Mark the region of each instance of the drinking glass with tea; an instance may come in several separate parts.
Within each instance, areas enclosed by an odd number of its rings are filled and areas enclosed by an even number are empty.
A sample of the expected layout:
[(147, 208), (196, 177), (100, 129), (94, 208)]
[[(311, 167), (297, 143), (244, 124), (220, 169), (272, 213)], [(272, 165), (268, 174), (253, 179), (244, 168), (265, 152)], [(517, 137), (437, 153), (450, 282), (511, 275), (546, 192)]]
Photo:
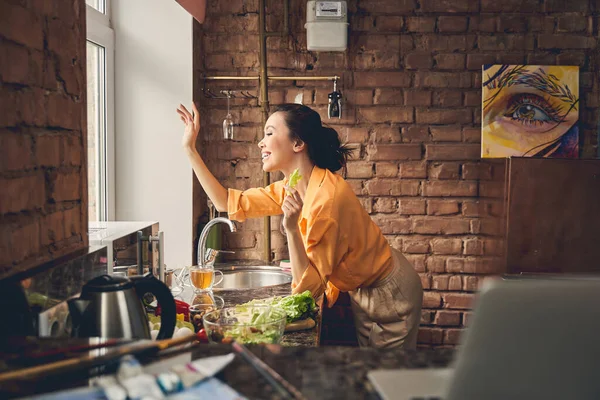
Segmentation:
[[(191, 266), (189, 273), (191, 285), (194, 287), (196, 292), (211, 291), (214, 285), (218, 285), (223, 279), (223, 275), (222, 271), (213, 269), (212, 267), (207, 267)], [(216, 281), (216, 276), (220, 274), (218, 281)]]

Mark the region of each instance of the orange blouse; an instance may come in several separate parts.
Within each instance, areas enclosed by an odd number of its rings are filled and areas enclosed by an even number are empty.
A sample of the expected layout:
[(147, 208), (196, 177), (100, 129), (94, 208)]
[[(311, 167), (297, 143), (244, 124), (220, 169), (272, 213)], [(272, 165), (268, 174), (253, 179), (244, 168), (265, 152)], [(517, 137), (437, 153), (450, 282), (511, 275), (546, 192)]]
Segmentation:
[[(392, 268), (391, 248), (379, 228), (364, 209), (348, 183), (339, 175), (315, 166), (310, 177), (300, 218), (298, 223), (301, 235), (309, 261), (309, 265), (299, 282), (292, 282), (292, 293), (299, 293), (309, 289), (316, 299), (325, 292), (330, 307), (334, 304), (341, 290), (345, 292), (368, 286), (379, 279), (388, 275)], [(254, 188), (243, 191), (228, 189), (228, 213), (230, 219), (242, 222), (247, 218), (259, 217), (282, 214), (281, 205), (285, 196), (284, 181), (278, 181), (265, 188)]]

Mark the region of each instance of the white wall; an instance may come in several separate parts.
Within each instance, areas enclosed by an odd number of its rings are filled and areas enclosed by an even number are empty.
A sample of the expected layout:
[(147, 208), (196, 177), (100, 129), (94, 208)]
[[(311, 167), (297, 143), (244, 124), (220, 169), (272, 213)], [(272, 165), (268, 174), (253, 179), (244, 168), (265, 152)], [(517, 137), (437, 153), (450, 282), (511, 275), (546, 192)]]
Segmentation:
[(112, 0), (112, 14), (115, 31), (115, 147), (116, 169), (116, 220), (158, 220), (165, 237), (165, 264), (170, 268), (189, 265), (192, 257), (192, 171), (180, 145), (183, 126), (176, 112), (179, 103), (192, 104), (192, 17), (174, 0)]

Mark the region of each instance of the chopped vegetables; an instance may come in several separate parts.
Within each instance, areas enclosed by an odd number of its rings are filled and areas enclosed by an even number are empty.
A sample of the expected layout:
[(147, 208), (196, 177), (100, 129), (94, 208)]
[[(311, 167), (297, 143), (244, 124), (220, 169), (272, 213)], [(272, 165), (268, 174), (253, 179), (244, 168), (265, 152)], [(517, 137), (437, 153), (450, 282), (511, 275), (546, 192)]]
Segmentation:
[(313, 316), (316, 311), (316, 304), (309, 290), (302, 293), (281, 297), (276, 297), (265, 299), (257, 299), (241, 305), (242, 306), (246, 306), (258, 304), (262, 304), (269, 305), (273, 307), (278, 307), (284, 310), (287, 316), (287, 323), (288, 323), (307, 318)]

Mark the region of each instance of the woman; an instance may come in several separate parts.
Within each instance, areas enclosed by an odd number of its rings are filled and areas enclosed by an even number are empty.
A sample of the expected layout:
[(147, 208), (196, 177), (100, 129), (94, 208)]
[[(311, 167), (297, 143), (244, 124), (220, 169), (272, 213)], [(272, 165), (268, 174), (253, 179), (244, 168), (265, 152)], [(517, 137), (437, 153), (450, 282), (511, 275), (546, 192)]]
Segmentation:
[[(200, 123), (198, 109), (193, 104), (193, 115), (182, 104), (177, 111), (185, 125), (183, 145), (198, 179), (217, 209), (228, 212), (230, 219), (241, 221), (250, 218), (284, 214), (283, 225), (286, 231), (293, 279), (292, 288), (293, 294), (309, 290), (315, 299), (325, 293), (328, 306), (334, 305), (340, 291), (349, 292), (360, 346), (385, 348), (400, 347), (415, 348), (422, 303), (422, 289), (419, 277), (404, 256), (391, 248), (379, 229), (362, 207), (352, 189), (343, 178), (334, 172), (345, 166), (350, 150), (341, 144), (336, 131), (322, 126), (319, 114), (306, 106), (295, 104), (285, 104), (277, 107), (265, 124), (264, 137), (258, 144), (262, 155), (263, 169), (268, 172), (282, 171), (286, 178), (263, 188), (254, 188), (243, 191), (224, 188), (209, 171), (195, 148)], [(302, 177), (293, 189), (286, 184), (290, 176), (297, 168)]]

